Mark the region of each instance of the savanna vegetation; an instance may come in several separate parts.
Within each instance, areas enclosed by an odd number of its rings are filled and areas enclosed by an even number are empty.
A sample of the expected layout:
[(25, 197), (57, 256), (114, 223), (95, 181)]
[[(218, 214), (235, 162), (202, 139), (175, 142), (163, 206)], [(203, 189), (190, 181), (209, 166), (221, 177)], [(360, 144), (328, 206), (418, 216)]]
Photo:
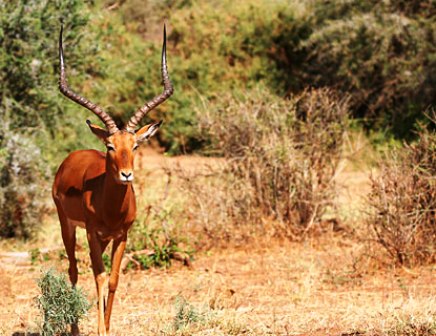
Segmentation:
[[(328, 291), (352, 285), (380, 269), (434, 269), (436, 242), (436, 4), (435, 0), (387, 1), (332, 0), (288, 1), (246, 0), (242, 1), (188, 0), (58, 0), (52, 1), (14, 0), (0, 2), (0, 236), (5, 246), (38, 246), (46, 224), (56, 221), (49, 193), (55, 170), (68, 152), (83, 148), (103, 148), (87, 129), (85, 119), (96, 119), (88, 111), (64, 98), (58, 91), (58, 40), (61, 21), (64, 26), (64, 49), (70, 87), (101, 106), (122, 126), (137, 108), (161, 91), (160, 62), (163, 22), (168, 26), (167, 57), (175, 94), (146, 118), (165, 121), (150, 147), (171, 157), (172, 164), (137, 175), (138, 218), (130, 234), (124, 269), (168, 268), (176, 258), (191, 266), (191, 258), (224, 247), (261, 246), (285, 241), (300, 250), (309, 243), (313, 255), (319, 256), (312, 239), (321, 239), (326, 250), (333, 246), (350, 257), (339, 266), (321, 258), (310, 272), (322, 286), (328, 282)], [(186, 334), (211, 329), (227, 334), (292, 333), (277, 321), (261, 329), (248, 322), (221, 316), (221, 310), (241, 306), (229, 292), (208, 292), (208, 307), (195, 306), (177, 292), (174, 319), (170, 327), (158, 325), (151, 333)], [(391, 319), (382, 325), (354, 328), (345, 335), (430, 335), (436, 333), (435, 311), (430, 300), (436, 294), (430, 288), (430, 299)], [(368, 181), (367, 190), (360, 190), (343, 205), (340, 176), (347, 169), (364, 174)], [(299, 293), (287, 298), (295, 304), (311, 300), (307, 283), (299, 281)], [(65, 292), (82, 317), (88, 304), (80, 297)], [(64, 286), (49, 272), (40, 281), (40, 287), (53, 282), (64, 292)], [(59, 333), (73, 316), (51, 318), (45, 310), (45, 320), (60, 321)], [(45, 300), (56, 294), (43, 291), (39, 307), (48, 306)], [(194, 155), (193, 168), (177, 155)], [(351, 203), (358, 198), (359, 205), (356, 212)]]

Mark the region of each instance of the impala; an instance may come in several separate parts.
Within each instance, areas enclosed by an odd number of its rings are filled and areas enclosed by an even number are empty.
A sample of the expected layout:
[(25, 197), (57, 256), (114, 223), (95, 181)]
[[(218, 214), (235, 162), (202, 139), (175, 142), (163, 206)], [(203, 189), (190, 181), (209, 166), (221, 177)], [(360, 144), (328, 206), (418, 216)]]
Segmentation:
[[(162, 94), (157, 96), (136, 111), (123, 129), (118, 129), (114, 121), (102, 108), (73, 92), (68, 86), (65, 71), (62, 41), (63, 27), (61, 27), (59, 42), (60, 73), (59, 90), (67, 97), (91, 111), (105, 124), (105, 129), (86, 121), (93, 134), (103, 141), (107, 149), (106, 153), (94, 150), (81, 150), (71, 153), (60, 166), (56, 175), (52, 190), (53, 199), (56, 205), (61, 226), (62, 236), (69, 262), (69, 278), (74, 288), (78, 279), (77, 261), (75, 257), (76, 227), (85, 228), (90, 250), (90, 257), (98, 294), (98, 336), (109, 334), (112, 306), (119, 279), (120, 266), (127, 240), (127, 234), (136, 216), (136, 203), (134, 190), (132, 184), (134, 177), (133, 167), (135, 152), (139, 145), (155, 134), (162, 122), (154, 122), (135, 131), (140, 121), (145, 115), (172, 95), (173, 89), (167, 70), (166, 55), (166, 29), (164, 25), (161, 65), (164, 89)], [(102, 255), (110, 241), (113, 241), (111, 258), (112, 264), (110, 275), (106, 275)], [(73, 335), (79, 335), (78, 324), (71, 325)], [(108, 284), (107, 302), (105, 301), (104, 288)]]

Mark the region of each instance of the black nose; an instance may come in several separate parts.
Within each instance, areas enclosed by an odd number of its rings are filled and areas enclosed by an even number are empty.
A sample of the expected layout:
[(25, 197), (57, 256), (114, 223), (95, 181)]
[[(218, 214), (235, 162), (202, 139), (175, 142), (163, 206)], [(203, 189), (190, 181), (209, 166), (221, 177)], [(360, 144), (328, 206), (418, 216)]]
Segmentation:
[(133, 173), (127, 173), (127, 174), (123, 172), (121, 172), (121, 175), (125, 177), (126, 178), (130, 177), (132, 174)]

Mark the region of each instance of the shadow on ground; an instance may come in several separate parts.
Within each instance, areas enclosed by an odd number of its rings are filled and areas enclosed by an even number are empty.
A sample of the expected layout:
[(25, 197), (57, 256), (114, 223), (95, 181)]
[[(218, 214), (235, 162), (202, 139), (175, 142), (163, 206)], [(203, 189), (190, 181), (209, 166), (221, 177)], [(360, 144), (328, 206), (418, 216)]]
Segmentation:
[[(42, 334), (38, 332), (30, 332), (16, 331), (10, 336), (42, 336)], [(62, 333), (64, 334), (60, 334), (60, 336), (71, 336), (71, 333)]]
[[(42, 334), (38, 332), (28, 332), (16, 331), (10, 336), (42, 336)], [(71, 336), (71, 333), (63, 333), (59, 335), (62, 336)]]

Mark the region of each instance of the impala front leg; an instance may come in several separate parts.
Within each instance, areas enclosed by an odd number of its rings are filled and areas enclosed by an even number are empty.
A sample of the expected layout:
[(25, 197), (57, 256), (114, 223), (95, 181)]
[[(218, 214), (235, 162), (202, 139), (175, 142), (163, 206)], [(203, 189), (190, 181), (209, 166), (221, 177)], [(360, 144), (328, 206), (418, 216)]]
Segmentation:
[(112, 253), (112, 263), (110, 276), (109, 283), (109, 290), (107, 304), (105, 314), (105, 320), (106, 330), (109, 334), (110, 324), (110, 320), (113, 302), (115, 293), (118, 285), (120, 268), (121, 263), (125, 248), (127, 236), (113, 242)]

